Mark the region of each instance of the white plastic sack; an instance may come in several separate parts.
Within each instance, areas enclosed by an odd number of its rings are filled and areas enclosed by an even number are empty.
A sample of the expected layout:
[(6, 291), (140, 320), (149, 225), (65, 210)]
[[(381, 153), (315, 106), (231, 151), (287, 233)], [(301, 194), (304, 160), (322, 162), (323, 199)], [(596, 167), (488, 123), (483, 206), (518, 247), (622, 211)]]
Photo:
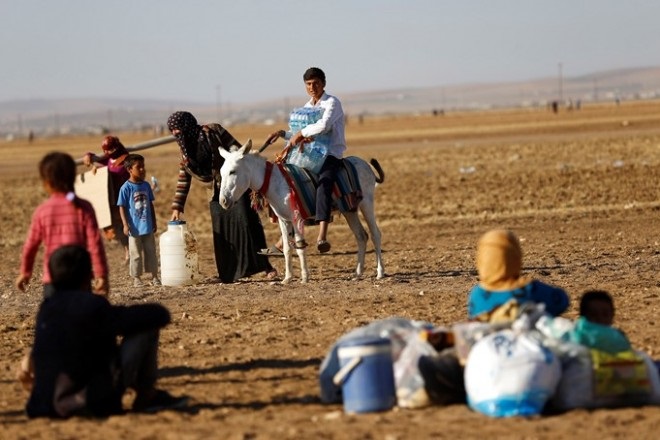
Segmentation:
[(526, 416), (537, 415), (542, 411), (547, 401), (554, 393), (561, 376), (561, 366), (556, 356), (528, 331), (519, 333), (507, 329), (491, 334), (476, 342), (468, 356), (465, 371), (465, 383), (469, 406), (474, 410), (493, 417)]

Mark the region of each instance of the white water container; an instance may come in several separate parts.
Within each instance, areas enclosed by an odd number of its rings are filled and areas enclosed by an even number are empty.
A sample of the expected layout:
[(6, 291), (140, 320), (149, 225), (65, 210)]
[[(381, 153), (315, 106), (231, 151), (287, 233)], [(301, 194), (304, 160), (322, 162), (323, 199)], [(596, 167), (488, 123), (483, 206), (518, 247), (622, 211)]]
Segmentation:
[(178, 286), (194, 284), (200, 277), (198, 266), (198, 262), (197, 243), (193, 233), (187, 229), (186, 221), (170, 221), (166, 232), (162, 233), (159, 240), (161, 273), (161, 279), (162, 285), (169, 286)]

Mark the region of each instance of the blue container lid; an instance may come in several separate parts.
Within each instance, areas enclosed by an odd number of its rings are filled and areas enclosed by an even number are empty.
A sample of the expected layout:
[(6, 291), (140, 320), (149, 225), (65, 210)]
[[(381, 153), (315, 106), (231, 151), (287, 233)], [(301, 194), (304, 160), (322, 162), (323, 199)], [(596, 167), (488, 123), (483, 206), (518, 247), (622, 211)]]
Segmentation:
[(172, 220), (168, 222), (168, 225), (181, 225), (186, 224), (186, 221), (180, 220)]

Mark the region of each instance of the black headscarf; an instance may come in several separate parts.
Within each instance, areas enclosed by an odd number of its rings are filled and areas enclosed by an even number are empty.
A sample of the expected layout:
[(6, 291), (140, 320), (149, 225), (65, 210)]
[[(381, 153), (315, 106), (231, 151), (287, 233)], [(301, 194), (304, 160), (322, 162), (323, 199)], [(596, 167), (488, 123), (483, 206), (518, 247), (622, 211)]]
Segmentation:
[(212, 167), (213, 159), (213, 152), (201, 127), (197, 122), (196, 118), (190, 113), (185, 111), (178, 111), (169, 116), (167, 121), (168, 129), (171, 131), (177, 129), (182, 132), (176, 136), (183, 160), (183, 164), (192, 174), (205, 181), (210, 180), (213, 173)]

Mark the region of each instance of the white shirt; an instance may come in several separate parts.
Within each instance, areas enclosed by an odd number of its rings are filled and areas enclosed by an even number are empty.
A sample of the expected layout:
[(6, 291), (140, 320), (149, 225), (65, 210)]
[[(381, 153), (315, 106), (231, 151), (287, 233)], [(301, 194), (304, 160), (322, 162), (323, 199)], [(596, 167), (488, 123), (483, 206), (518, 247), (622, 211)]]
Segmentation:
[[(323, 117), (315, 123), (308, 125), (301, 130), (302, 135), (306, 137), (313, 137), (320, 134), (329, 134), (328, 154), (341, 159), (346, 148), (345, 133), (345, 118), (341, 103), (337, 98), (324, 92), (324, 93), (317, 103), (313, 106), (311, 98), (305, 105), (305, 107), (323, 108)], [(290, 138), (289, 132), (286, 139)]]

